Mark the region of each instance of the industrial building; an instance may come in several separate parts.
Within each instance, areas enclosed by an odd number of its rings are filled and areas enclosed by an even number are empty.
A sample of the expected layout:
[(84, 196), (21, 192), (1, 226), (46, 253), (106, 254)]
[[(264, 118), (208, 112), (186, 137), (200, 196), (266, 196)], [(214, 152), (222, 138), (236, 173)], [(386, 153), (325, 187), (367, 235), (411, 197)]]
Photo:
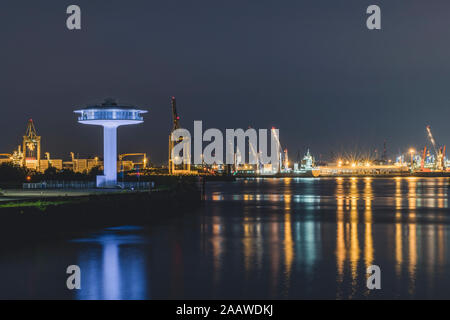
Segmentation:
[[(38, 135), (35, 126), (34, 122), (31, 118), (27, 124), (25, 135), (22, 138), (22, 143), (11, 153), (0, 153), (0, 164), (5, 163), (11, 163), (32, 170), (43, 173), (49, 168), (52, 167), (58, 170), (70, 170), (79, 173), (87, 173), (95, 168), (103, 171), (103, 162), (99, 157), (87, 158), (81, 158), (73, 152), (70, 152), (70, 161), (65, 161), (62, 159), (55, 159), (51, 158), (50, 153), (46, 151), (43, 155), (41, 147), (42, 137)], [(118, 155), (117, 168), (117, 172), (125, 172), (134, 170), (137, 168), (143, 169), (147, 168), (148, 160), (146, 153), (128, 153)], [(138, 157), (143, 160), (135, 161), (124, 159), (131, 157)]]

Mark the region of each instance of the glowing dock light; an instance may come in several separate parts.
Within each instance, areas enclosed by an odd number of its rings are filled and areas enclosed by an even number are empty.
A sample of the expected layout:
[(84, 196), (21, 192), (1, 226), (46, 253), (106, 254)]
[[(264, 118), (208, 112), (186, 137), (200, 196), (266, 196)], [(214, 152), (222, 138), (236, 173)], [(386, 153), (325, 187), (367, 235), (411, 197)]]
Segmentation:
[(148, 112), (145, 110), (141, 110), (132, 106), (128, 106), (118, 105), (114, 99), (107, 99), (100, 105), (89, 106), (73, 112), (80, 114), (78, 122), (83, 124), (104, 126), (104, 176), (97, 176), (97, 187), (115, 187), (117, 184), (117, 127), (124, 125), (130, 125), (139, 124), (143, 122), (142, 114)]

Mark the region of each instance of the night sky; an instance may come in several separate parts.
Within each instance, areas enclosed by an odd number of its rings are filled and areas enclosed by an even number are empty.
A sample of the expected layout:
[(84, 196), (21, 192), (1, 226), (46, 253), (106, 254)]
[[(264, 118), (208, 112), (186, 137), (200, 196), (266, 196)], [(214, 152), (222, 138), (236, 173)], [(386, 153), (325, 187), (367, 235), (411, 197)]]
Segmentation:
[[(147, 152), (153, 163), (166, 162), (171, 118), (169, 96), (176, 95), (182, 127), (192, 128), (194, 120), (203, 120), (205, 128), (279, 128), (283, 147), (288, 147), (292, 161), (299, 150), (303, 153), (308, 146), (317, 158), (331, 159), (334, 152), (381, 149), (386, 138), (389, 158), (412, 146), (420, 149), (427, 142), (425, 126), (430, 124), (438, 144), (450, 143), (450, 1), (374, 1), (356, 0), (274, 1), (217, 0), (143, 1), (106, 0), (36, 1), (2, 0), (0, 6), (0, 95), (2, 106), (0, 121), (0, 153), (10, 153), (20, 143), (28, 118), (32, 117), (43, 140), (43, 152), (49, 151), (52, 157), (68, 158), (71, 151), (83, 156), (102, 155), (102, 128), (78, 124), (73, 110), (77, 107), (101, 101), (106, 97), (115, 97), (121, 102), (135, 104), (149, 110), (143, 125), (119, 128), (119, 153)], [(66, 27), (66, 7), (71, 4), (80, 5), (82, 12), (82, 31), (69, 31)], [(382, 12), (382, 31), (369, 31), (366, 27), (366, 8), (372, 4), (380, 5)]]

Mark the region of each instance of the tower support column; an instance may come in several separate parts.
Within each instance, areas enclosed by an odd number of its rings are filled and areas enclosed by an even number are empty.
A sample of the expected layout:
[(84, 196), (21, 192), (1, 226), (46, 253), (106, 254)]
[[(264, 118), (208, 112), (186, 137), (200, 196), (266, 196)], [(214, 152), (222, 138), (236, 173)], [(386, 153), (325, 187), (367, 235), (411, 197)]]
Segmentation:
[(97, 182), (97, 187), (115, 187), (117, 184), (117, 126), (104, 126), (104, 174), (102, 177), (98, 177)]

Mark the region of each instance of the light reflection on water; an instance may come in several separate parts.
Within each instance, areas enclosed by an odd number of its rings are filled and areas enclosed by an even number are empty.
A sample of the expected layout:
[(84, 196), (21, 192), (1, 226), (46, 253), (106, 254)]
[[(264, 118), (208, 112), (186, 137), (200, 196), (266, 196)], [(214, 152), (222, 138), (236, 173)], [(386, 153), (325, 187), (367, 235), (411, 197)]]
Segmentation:
[[(450, 276), (445, 272), (449, 269), (448, 197), (447, 178), (347, 178), (325, 179), (289, 178), (285, 179), (253, 179), (231, 182), (208, 183), (205, 204), (195, 214), (146, 228), (126, 227), (108, 229), (53, 246), (41, 246), (30, 252), (21, 253), (21, 259), (13, 259), (14, 268), (7, 268), (6, 258), (0, 261), (0, 271), (11, 279), (23, 276), (15, 271), (29, 268), (33, 279), (45, 269), (49, 272), (29, 286), (6, 281), (6, 286), (15, 290), (0, 292), (0, 297), (31, 297), (48, 297), (86, 299), (110, 299), (281, 298), (450, 298)], [(64, 268), (71, 264), (78, 264), (82, 271), (82, 290), (69, 294), (65, 288)], [(366, 268), (373, 264), (379, 265), (382, 273), (382, 289), (378, 291), (366, 289)], [(48, 274), (61, 274), (56, 280)]]
[[(271, 240), (279, 246), (269, 246), (271, 275), (277, 277), (282, 273), (282, 280), (285, 284), (281, 290), (274, 290), (272, 297), (308, 297), (305, 290), (293, 287), (292, 273), (297, 269), (301, 275), (311, 275), (311, 271), (329, 263), (334, 255), (335, 261), (335, 298), (392, 297), (450, 297), (444, 290), (445, 286), (434, 287), (440, 277), (448, 286), (450, 282), (444, 271), (448, 263), (446, 246), (448, 239), (448, 203), (447, 192), (448, 180), (443, 178), (406, 178), (384, 179), (354, 177), (330, 179), (286, 179), (282, 182), (274, 179), (267, 181), (257, 179), (244, 185), (245, 192), (231, 188), (226, 191), (215, 189), (208, 195), (211, 202), (244, 202), (250, 208), (278, 212), (285, 217), (265, 222), (269, 230), (281, 231)], [(376, 292), (365, 289), (366, 267), (378, 263), (384, 272), (387, 290)], [(256, 250), (250, 251), (246, 245), (245, 266), (246, 272), (253, 272), (254, 264), (249, 263), (248, 251), (256, 255)], [(330, 293), (311, 291), (313, 297), (332, 297)], [(333, 223), (335, 227), (335, 240), (330, 238)], [(415, 288), (420, 275), (421, 288)], [(316, 285), (320, 288), (324, 284), (317, 280)], [(334, 243), (334, 253), (330, 249), (330, 243)], [(335, 223), (331, 222), (331, 215), (335, 215)], [(325, 276), (317, 271), (316, 277)], [(244, 231), (249, 229), (246, 221)], [(275, 184), (276, 188), (267, 187)]]
[[(379, 203), (383, 202), (386, 206), (393, 206), (395, 201), (396, 208), (406, 207), (410, 209), (423, 208), (448, 208), (447, 188), (448, 180), (445, 178), (419, 178), (415, 177), (403, 178), (382, 179), (370, 178), (353, 178), (320, 179), (300, 178), (290, 178), (280, 179), (280, 181), (285, 181), (283, 188), (284, 192), (280, 192), (280, 189), (271, 190), (267, 193), (258, 193), (253, 190), (248, 190), (248, 193), (240, 193), (241, 188), (237, 188), (236, 192), (227, 193), (217, 190), (209, 194), (206, 199), (214, 201), (224, 201), (228, 200), (239, 201), (270, 201), (274, 202), (287, 201), (291, 201), (311, 204), (311, 208), (320, 208), (320, 203), (342, 197), (347, 201), (364, 199), (375, 200)], [(313, 184), (320, 184), (320, 180), (325, 183), (335, 183), (338, 187), (335, 195), (323, 195), (316, 193)], [(395, 193), (389, 194), (380, 190), (379, 194), (374, 194), (371, 189), (374, 181), (387, 181), (389, 192), (391, 188), (390, 184), (395, 183)], [(293, 180), (295, 185), (302, 184), (302, 193), (297, 193), (291, 194), (292, 190), (289, 190), (289, 180)], [(278, 180), (257, 178), (251, 185), (269, 184), (273, 186), (274, 182), (267, 182), (267, 180)], [(363, 181), (367, 190), (358, 190), (358, 187)], [(420, 188), (416, 188), (418, 179), (419, 183)], [(406, 197), (404, 193), (405, 190), (409, 193)], [(242, 185), (248, 189), (249, 184)], [(343, 187), (344, 181), (347, 189)]]
[(145, 238), (139, 235), (130, 234), (130, 232), (143, 230), (142, 228), (126, 226), (124, 227), (110, 228), (97, 235), (95, 234), (87, 238), (81, 238), (73, 240), (72, 243), (84, 244), (85, 249), (81, 250), (76, 263), (82, 271), (82, 290), (75, 291), (77, 299), (88, 299), (95, 300), (102, 299), (109, 300), (132, 299), (145, 299), (149, 297), (147, 290), (145, 252), (140, 246), (145, 243)]

